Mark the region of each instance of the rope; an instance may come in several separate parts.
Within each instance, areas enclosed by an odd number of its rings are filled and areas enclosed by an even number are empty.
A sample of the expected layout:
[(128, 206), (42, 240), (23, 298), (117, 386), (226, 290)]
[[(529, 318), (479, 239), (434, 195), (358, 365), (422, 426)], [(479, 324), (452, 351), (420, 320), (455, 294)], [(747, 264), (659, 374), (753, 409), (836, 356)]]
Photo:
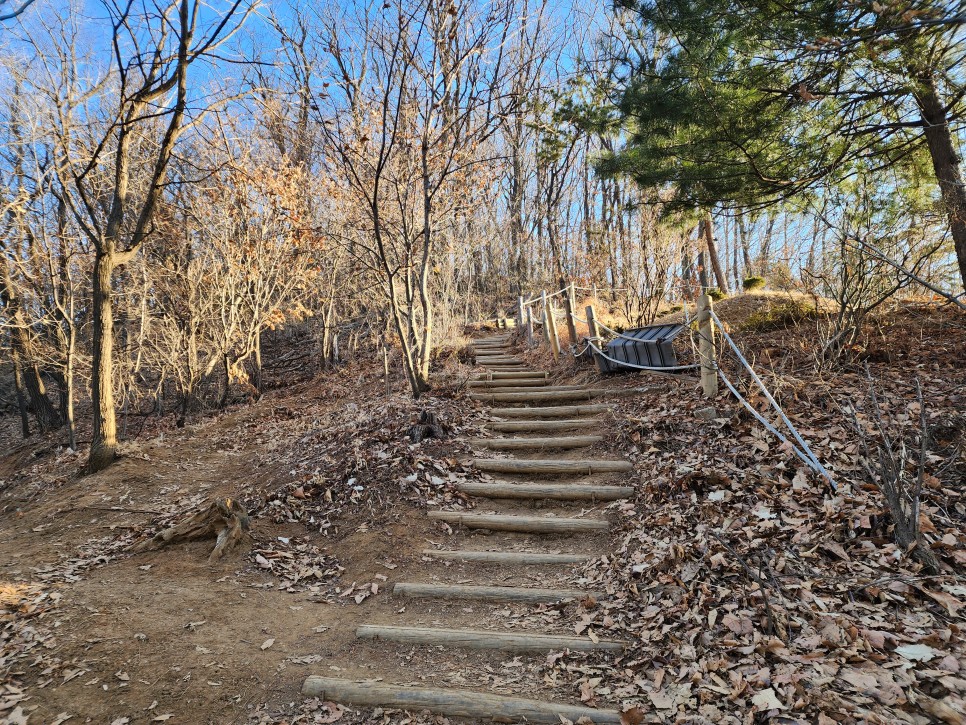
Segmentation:
[[(792, 446), (798, 456), (814, 470), (819, 473), (828, 480), (832, 487), (833, 491), (837, 490), (837, 485), (831, 475), (823, 466), (786, 415), (783, 410), (743, 355), (737, 345), (726, 331), (722, 322), (713, 310), (709, 310), (710, 317), (718, 327), (721, 333), (744, 368), (748, 371), (752, 378), (781, 419), (801, 448), (801, 452)], [(718, 367), (719, 374), (725, 380), (728, 387), (749, 410), (750, 407), (726, 379)], [(773, 433), (779, 436), (784, 442), (789, 442), (771, 426), (766, 424), (767, 428)], [(765, 424), (764, 419), (755, 412), (755, 417)]]
[[(814, 463), (808, 455), (802, 451), (791, 442), (766, 419), (742, 396), (720, 368), (717, 368), (718, 375), (742, 406), (747, 410), (771, 433), (775, 436), (783, 443), (788, 445), (797, 457), (803, 461), (810, 468), (816, 470)], [(836, 490), (837, 486), (835, 482), (826, 473), (823, 473), (831, 483), (833, 490)]]
[(587, 345), (602, 357), (620, 366), (643, 370), (660, 371), (679, 371), (696, 369), (702, 366), (698, 363), (689, 365), (665, 367), (649, 366), (643, 366), (616, 359), (606, 354), (598, 347), (591, 342), (590, 338), (587, 338)]

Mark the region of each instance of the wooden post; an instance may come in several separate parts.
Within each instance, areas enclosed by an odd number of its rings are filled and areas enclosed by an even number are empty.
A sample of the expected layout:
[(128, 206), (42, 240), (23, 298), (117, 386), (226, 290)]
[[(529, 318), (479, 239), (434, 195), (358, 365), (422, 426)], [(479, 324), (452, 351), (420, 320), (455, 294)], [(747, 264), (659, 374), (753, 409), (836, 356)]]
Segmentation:
[(551, 305), (548, 309), (549, 313), (549, 328), (551, 340), (551, 349), (555, 361), (558, 360), (561, 349), (556, 323), (556, 317), (554, 308)]
[(518, 296), (517, 319), (518, 328), (523, 329), (526, 321), (525, 315), (524, 301), (522, 295)]
[[(595, 347), (601, 348), (601, 342), (599, 339), (599, 329), (596, 320), (593, 305), (587, 305), (585, 311), (588, 328), (588, 336)], [(593, 363), (596, 359), (594, 350), (590, 349), (587, 358)]]
[(567, 285), (567, 290), (564, 296), (564, 301), (568, 330), (571, 342), (574, 346), (578, 344), (578, 338), (576, 326), (576, 322), (574, 318), (575, 310), (575, 291), (573, 281)]
[(701, 383), (703, 392), (706, 397), (715, 397), (718, 392), (718, 378), (716, 369), (714, 335), (714, 326), (711, 319), (712, 299), (709, 295), (703, 294), (698, 297), (697, 306), (697, 317), (699, 337), (699, 353), (701, 368)]
[(541, 310), (542, 328), (544, 339), (548, 347), (552, 347), (550, 336), (548, 320), (548, 308), (546, 292), (542, 290), (541, 295)]
[(600, 347), (599, 334), (599, 329), (596, 322), (594, 309), (592, 305), (588, 305), (585, 310), (587, 318), (589, 336), (592, 340), (596, 347)]
[(553, 313), (547, 296), (546, 291), (542, 291), (541, 296), (543, 307), (545, 337), (549, 345), (555, 361), (558, 359), (560, 350)]

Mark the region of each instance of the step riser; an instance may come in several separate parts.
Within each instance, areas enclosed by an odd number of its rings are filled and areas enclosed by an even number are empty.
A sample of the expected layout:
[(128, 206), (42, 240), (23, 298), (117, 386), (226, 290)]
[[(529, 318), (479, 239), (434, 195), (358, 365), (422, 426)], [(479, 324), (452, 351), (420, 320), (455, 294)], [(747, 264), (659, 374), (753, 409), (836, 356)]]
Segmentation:
[(538, 388), (545, 387), (549, 385), (548, 381), (544, 378), (525, 378), (515, 380), (511, 379), (503, 380), (470, 380), (468, 386), (474, 388), (492, 389), (513, 388)]
[(607, 501), (625, 499), (633, 495), (634, 489), (630, 487), (573, 485), (565, 486), (531, 486), (524, 484), (475, 484), (468, 483), (457, 485), (457, 490), (478, 497), (501, 499), (518, 499), (535, 500), (548, 499), (566, 501)]
[(435, 511), (428, 514), (430, 519), (437, 520), (474, 529), (482, 529), (523, 533), (536, 533), (559, 534), (588, 533), (607, 531), (611, 528), (606, 520), (511, 516), (476, 514), (465, 514), (458, 512)]
[(544, 418), (571, 418), (585, 416), (593, 416), (609, 412), (613, 410), (612, 406), (600, 404), (592, 404), (588, 405), (514, 408), (494, 408), (489, 411), (494, 417), (521, 418), (529, 418), (533, 417)]
[(394, 595), (421, 598), (464, 599), (478, 601), (548, 603), (586, 599), (592, 597), (599, 600), (603, 597), (601, 593), (569, 590), (551, 590), (505, 587), (495, 587), (452, 585), (431, 585), (411, 583), (397, 583), (393, 589)]
[(561, 474), (562, 475), (628, 472), (633, 470), (633, 465), (625, 461), (589, 461), (543, 460), (539, 461), (504, 459), (475, 459), (471, 462), (477, 470), (488, 472), (543, 475)]
[(572, 449), (588, 447), (599, 443), (604, 439), (600, 436), (563, 436), (555, 438), (541, 438), (471, 439), (466, 442), (471, 446), (495, 450), (529, 450)]
[(585, 420), (551, 421), (501, 421), (487, 424), (487, 428), (495, 432), (514, 433), (523, 433), (527, 432), (534, 433), (564, 431), (585, 428), (591, 429), (600, 427), (600, 421), (592, 419)]
[(561, 716), (572, 722), (585, 718), (598, 725), (620, 725), (622, 714), (613, 710), (599, 710), (592, 708), (480, 693), (464, 690), (403, 687), (376, 682), (361, 682), (316, 676), (309, 676), (302, 686), (302, 695), (359, 707), (381, 707), (414, 711), (427, 710), (443, 716), (475, 719), (485, 721), (537, 723), (541, 725), (559, 725)]
[(422, 550), (422, 554), (438, 559), (470, 562), (484, 564), (517, 565), (525, 566), (532, 565), (568, 565), (586, 562), (594, 558), (592, 554), (545, 554), (522, 552), (453, 551)]
[(625, 648), (625, 643), (611, 640), (600, 640), (596, 643), (589, 638), (464, 630), (362, 625), (356, 629), (356, 638), (419, 645), (443, 645), (468, 649), (498, 650), (512, 652), (527, 652), (569, 649), (575, 651), (619, 651)]
[(584, 389), (580, 390), (546, 391), (522, 392), (484, 393), (471, 393), (469, 397), (474, 400), (490, 403), (515, 403), (523, 405), (533, 403), (556, 402), (592, 400), (600, 396), (600, 391), (595, 389)]

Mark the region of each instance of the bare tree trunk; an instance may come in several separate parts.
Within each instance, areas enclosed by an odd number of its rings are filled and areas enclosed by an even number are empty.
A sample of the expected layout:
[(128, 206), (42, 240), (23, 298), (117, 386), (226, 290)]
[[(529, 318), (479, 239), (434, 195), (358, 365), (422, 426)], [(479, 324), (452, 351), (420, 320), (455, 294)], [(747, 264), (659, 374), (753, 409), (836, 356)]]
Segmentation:
[(918, 84), (914, 95), (921, 112), (924, 131), (934, 170), (939, 186), (955, 248), (961, 279), (966, 287), (966, 189), (960, 164), (960, 158), (955, 149), (946, 108), (938, 95), (933, 74), (927, 71), (913, 74)]
[(713, 269), (718, 286), (721, 292), (725, 294), (729, 294), (729, 289), (726, 275), (725, 275), (718, 255), (713, 232), (713, 218), (710, 212), (707, 212), (704, 221), (704, 235), (708, 256)]
[(26, 397), (23, 383), (22, 366), (18, 352), (14, 349), (12, 355), (13, 359), (14, 375), (16, 394), (22, 429), (22, 437), (27, 439), (31, 434)]
[(93, 275), (93, 324), (92, 399), (94, 407), (93, 437), (86, 470), (92, 473), (108, 467), (116, 459), (117, 434), (113, 382), (113, 332), (112, 277), (114, 262), (112, 254), (99, 251), (95, 255)]
[(20, 295), (14, 285), (8, 261), (5, 252), (2, 256), (3, 264), (3, 275), (0, 281), (0, 299), (11, 322), (10, 340), (19, 374), (19, 383), (18, 392), (25, 393), (29, 403), (27, 407), (33, 411), (41, 432), (49, 432), (62, 426), (63, 422), (58, 412), (47, 397), (39, 366), (33, 359), (31, 352), (31, 341)]

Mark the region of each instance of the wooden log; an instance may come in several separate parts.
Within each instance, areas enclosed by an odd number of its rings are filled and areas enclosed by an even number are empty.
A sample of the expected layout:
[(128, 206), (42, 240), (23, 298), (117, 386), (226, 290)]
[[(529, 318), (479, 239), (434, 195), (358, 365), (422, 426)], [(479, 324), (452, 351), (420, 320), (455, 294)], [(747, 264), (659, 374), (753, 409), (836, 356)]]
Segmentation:
[(472, 380), (467, 383), (469, 387), (488, 389), (499, 388), (526, 388), (545, 387), (549, 385), (549, 381), (544, 377), (528, 377), (526, 378), (490, 380)]
[(539, 417), (556, 418), (568, 418), (578, 416), (591, 416), (613, 411), (613, 406), (602, 404), (593, 404), (589, 405), (581, 405), (538, 407), (504, 408), (494, 408), (489, 411), (495, 417), (521, 418)]
[(571, 343), (576, 346), (579, 342), (576, 327), (576, 321), (574, 317), (576, 308), (575, 289), (572, 280), (567, 286), (567, 290), (564, 296), (566, 319)]
[(538, 390), (545, 389), (549, 387), (546, 380), (538, 379), (524, 379), (522, 380), (508, 380), (488, 381), (487, 385), (480, 381), (470, 381), (469, 386), (470, 392), (487, 394), (505, 392), (523, 392), (531, 390)]
[(487, 424), (488, 428), (494, 431), (501, 432), (546, 432), (565, 431), (582, 428), (596, 428), (600, 426), (600, 419), (588, 418), (587, 419), (543, 420), (498, 421)]
[(558, 360), (560, 353), (560, 346), (555, 317), (553, 312), (553, 308), (544, 291), (543, 302), (544, 306), (545, 322), (548, 332), (548, 336), (554, 361)]
[(603, 531), (609, 530), (611, 523), (602, 519), (583, 519), (485, 514), (474, 514), (455, 511), (430, 511), (427, 516), (431, 519), (462, 525), (472, 529), (486, 529), (498, 531), (533, 533), (569, 533)]
[(625, 648), (626, 642), (608, 639), (593, 640), (588, 637), (577, 637), (560, 635), (533, 634), (522, 632), (502, 632), (478, 630), (397, 626), (384, 626), (364, 624), (356, 628), (356, 638), (379, 640), (419, 645), (442, 645), (472, 649), (491, 649), (515, 652), (561, 650), (584, 651), (619, 651)]
[(585, 389), (584, 386), (527, 386), (499, 385), (497, 386), (473, 391), (474, 393), (481, 394), (516, 393), (522, 393), (531, 390), (542, 393), (548, 392), (577, 391)]
[(465, 442), (472, 446), (496, 450), (534, 450), (557, 449), (571, 449), (591, 446), (602, 441), (604, 437), (597, 435), (588, 435), (584, 436), (568, 436), (550, 437), (469, 439)]
[(633, 470), (631, 462), (620, 460), (530, 460), (508, 459), (473, 459), (472, 463), (478, 470), (490, 472), (527, 474), (565, 474), (625, 472)]
[(549, 725), (559, 725), (561, 716), (572, 722), (585, 718), (593, 723), (601, 725), (619, 725), (622, 715), (616, 710), (600, 710), (593, 708), (454, 689), (424, 688), (411, 688), (371, 681), (355, 681), (311, 675), (304, 681), (302, 695), (359, 707), (399, 708), (413, 711), (426, 710), (445, 716), (504, 722), (525, 722)]
[(630, 487), (587, 484), (576, 485), (572, 484), (537, 484), (493, 483), (489, 482), (479, 483), (465, 482), (456, 484), (457, 490), (475, 496), (490, 498), (537, 499), (607, 501), (628, 498), (634, 494), (634, 488)]
[(551, 603), (574, 600), (581, 600), (591, 597), (599, 600), (604, 596), (602, 593), (576, 590), (538, 589), (540, 588), (461, 585), (452, 585), (401, 582), (394, 584), (393, 595), (426, 598), (466, 599), (484, 601)]
[(581, 563), (596, 558), (591, 554), (559, 554), (528, 552), (478, 551), (469, 551), (465, 550), (453, 551), (426, 549), (421, 554), (440, 559), (461, 561), (488, 564), (536, 565), (567, 564)]
[(712, 301), (710, 295), (704, 294), (697, 299), (697, 316), (699, 345), (700, 371), (702, 390), (705, 397), (712, 398), (716, 396), (718, 391), (718, 378), (715, 359), (716, 357), (714, 336), (715, 330), (711, 317)]
[(543, 371), (536, 371), (527, 370), (516, 372), (487, 372), (480, 375), (476, 380), (487, 380), (494, 381), (504, 379), (546, 379), (549, 377), (547, 372)]
[(596, 321), (596, 317), (594, 309), (592, 305), (587, 305), (585, 310), (588, 326), (588, 336), (599, 349), (601, 346), (601, 341), (599, 329)]
[(497, 393), (470, 393), (470, 399), (493, 403), (519, 403), (519, 404), (563, 401), (592, 400), (603, 395), (606, 391), (595, 388), (582, 388), (575, 390), (564, 390), (511, 392)]

